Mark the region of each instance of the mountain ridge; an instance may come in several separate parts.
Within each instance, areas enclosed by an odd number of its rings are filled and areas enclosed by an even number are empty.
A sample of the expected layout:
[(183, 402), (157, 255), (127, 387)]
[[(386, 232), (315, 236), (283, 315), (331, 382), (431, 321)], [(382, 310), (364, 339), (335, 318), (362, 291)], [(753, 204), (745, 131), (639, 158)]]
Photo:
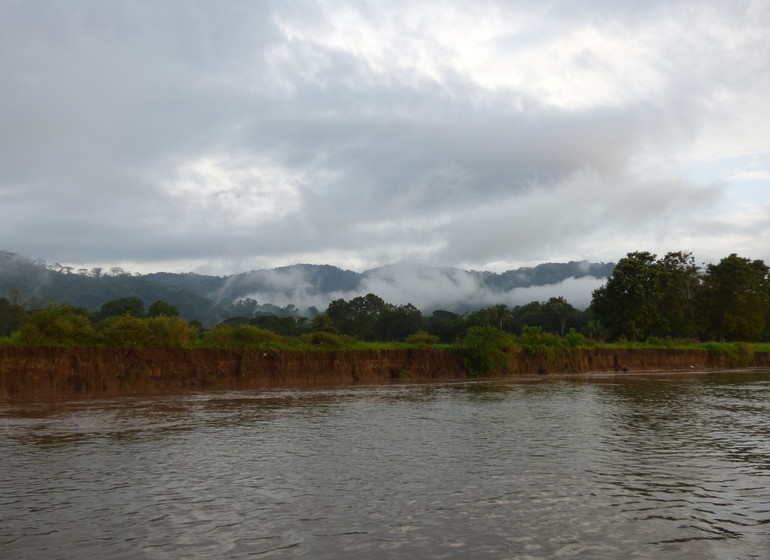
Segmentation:
[[(567, 263), (548, 263), (506, 271), (501, 273), (402, 263), (373, 268), (359, 273), (331, 265), (302, 263), (269, 269), (257, 269), (223, 276), (205, 275), (191, 272), (181, 273), (159, 272), (137, 275), (113, 268), (109, 274), (99, 269), (73, 271), (73, 267), (54, 265), (6, 251), (0, 251), (0, 296), (11, 294), (39, 305), (55, 302), (62, 302), (94, 310), (107, 300), (131, 296), (140, 297), (147, 305), (160, 299), (178, 307), (183, 317), (198, 319), (208, 325), (239, 313), (267, 313), (311, 316), (324, 310), (330, 301), (340, 298), (349, 299), (372, 292), (392, 303), (410, 303), (427, 312), (437, 309), (464, 310), (483, 307), (485, 303), (515, 303), (517, 291), (554, 286), (553, 296), (564, 296), (557, 290), (569, 283), (590, 286), (606, 279), (614, 267), (614, 263), (593, 263), (586, 261), (571, 261)], [(547, 298), (534, 297), (527, 301)]]

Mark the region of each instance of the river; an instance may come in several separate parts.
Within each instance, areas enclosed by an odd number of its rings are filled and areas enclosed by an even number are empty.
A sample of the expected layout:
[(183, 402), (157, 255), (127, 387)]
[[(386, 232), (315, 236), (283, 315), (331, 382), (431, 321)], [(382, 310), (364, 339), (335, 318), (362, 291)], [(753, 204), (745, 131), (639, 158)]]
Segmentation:
[(539, 559), (768, 559), (770, 548), (770, 372), (735, 372), (702, 374), (602, 375), (434, 384), (396, 383), (389, 385), (39, 401), (0, 400), (0, 557), (6, 559), (215, 559), (277, 558), (338, 559), (442, 558)]

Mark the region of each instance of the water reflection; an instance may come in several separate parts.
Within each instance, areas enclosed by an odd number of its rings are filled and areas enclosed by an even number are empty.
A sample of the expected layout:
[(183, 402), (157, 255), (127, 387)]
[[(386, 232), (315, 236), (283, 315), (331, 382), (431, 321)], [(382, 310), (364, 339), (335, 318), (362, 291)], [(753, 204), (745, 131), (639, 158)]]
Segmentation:
[(316, 390), (278, 390), (28, 403), (6, 401), (0, 405), (0, 469), (5, 479), (0, 491), (0, 551), (9, 558), (387, 558), (764, 558), (770, 545), (770, 437), (770, 374), (753, 373), (728, 375), (598, 376), (422, 385), (408, 384)]

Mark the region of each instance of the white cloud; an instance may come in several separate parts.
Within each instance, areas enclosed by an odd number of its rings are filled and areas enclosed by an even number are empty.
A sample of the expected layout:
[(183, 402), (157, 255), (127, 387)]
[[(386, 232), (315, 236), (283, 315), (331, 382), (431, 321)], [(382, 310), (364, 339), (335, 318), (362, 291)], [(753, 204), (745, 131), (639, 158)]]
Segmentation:
[(60, 2), (0, 3), (0, 201), (5, 212), (0, 231), (8, 250), (59, 262), (119, 265), (141, 271), (188, 268), (219, 273), (304, 262), (328, 263), (361, 270), (404, 260), (426, 264), (501, 269), (539, 261), (588, 259), (610, 261), (636, 249), (710, 251), (716, 247), (767, 259), (770, 254), (741, 220), (762, 227), (767, 214), (770, 72), (770, 5), (762, 0), (717, 1), (577, 2), (568, 1), (392, 2), (321, 0), (173, 4)]

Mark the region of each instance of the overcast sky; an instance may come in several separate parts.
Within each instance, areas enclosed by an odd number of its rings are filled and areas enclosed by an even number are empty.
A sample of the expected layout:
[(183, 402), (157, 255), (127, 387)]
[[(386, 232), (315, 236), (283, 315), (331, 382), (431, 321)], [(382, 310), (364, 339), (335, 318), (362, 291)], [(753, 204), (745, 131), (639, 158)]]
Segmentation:
[(770, 2), (763, 0), (373, 1), (270, 0), (229, 1), (0, 0), (0, 249), (77, 267), (120, 265), (131, 271), (191, 271), (220, 274), (299, 263), (331, 264), (357, 271), (400, 262), (500, 271), (550, 261), (615, 261), (630, 251), (693, 251), (701, 260), (714, 262), (731, 253), (770, 260)]

